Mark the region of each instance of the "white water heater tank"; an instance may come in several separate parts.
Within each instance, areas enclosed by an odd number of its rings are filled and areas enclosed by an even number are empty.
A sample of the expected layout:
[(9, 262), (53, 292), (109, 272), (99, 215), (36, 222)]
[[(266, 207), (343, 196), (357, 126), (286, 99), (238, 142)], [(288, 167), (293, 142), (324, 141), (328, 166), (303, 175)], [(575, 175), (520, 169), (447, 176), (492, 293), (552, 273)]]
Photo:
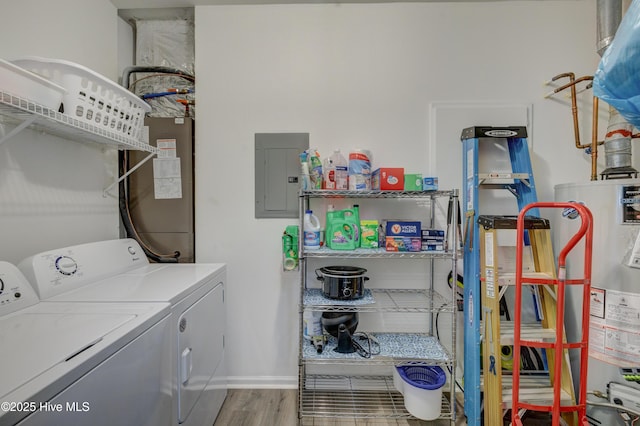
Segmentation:
[[(638, 383), (625, 381), (619, 368), (627, 366), (634, 368), (640, 367), (640, 269), (629, 267), (628, 260), (633, 251), (635, 242), (640, 232), (640, 179), (620, 179), (555, 185), (555, 202), (582, 202), (592, 211), (594, 232), (593, 237), (591, 299), (589, 338), (589, 361), (587, 381), (587, 391), (598, 390), (606, 393), (608, 382), (622, 382), (640, 390)], [(565, 319), (567, 337), (569, 341), (577, 341), (581, 338), (582, 286), (568, 286)], [(554, 210), (551, 225), (556, 256), (579, 226), (580, 220), (573, 215), (563, 214)], [(583, 277), (584, 243), (580, 243), (567, 259), (567, 279)], [(579, 351), (573, 349), (570, 353), (574, 385), (578, 390)]]

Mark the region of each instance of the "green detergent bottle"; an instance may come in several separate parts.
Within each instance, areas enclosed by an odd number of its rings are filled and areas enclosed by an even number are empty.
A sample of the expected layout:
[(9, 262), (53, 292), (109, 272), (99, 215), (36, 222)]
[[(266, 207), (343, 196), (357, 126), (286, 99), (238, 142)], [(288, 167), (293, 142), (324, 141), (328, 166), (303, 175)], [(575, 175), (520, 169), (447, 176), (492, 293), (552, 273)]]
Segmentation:
[(353, 250), (359, 246), (359, 222), (357, 209), (345, 209), (333, 211), (328, 210), (326, 216), (326, 227), (325, 244), (329, 249), (338, 250)]

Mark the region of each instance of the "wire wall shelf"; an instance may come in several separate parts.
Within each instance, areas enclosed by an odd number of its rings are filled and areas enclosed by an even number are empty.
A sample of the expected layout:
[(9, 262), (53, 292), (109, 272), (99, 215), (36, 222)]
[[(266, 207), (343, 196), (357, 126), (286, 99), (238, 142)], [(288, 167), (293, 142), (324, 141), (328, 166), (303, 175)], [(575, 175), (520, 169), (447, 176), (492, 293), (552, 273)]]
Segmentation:
[(13, 95), (0, 89), (0, 115), (17, 124), (17, 128), (0, 138), (0, 144), (26, 127), (30, 127), (60, 137), (77, 141), (89, 141), (100, 144), (112, 146), (121, 149), (139, 150), (157, 154), (157, 148), (127, 135), (113, 131), (106, 130), (100, 127), (78, 120), (71, 116), (48, 108), (30, 100)]

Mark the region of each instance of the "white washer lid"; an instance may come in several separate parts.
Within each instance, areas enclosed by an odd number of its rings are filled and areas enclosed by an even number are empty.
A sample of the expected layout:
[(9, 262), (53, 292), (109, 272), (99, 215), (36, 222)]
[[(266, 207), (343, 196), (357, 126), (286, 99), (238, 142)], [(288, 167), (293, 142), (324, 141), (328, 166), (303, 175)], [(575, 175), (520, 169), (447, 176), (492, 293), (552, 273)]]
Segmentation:
[(0, 318), (0, 378), (0, 396), (3, 401), (22, 401), (31, 398), (58, 381), (66, 382), (53, 386), (52, 390), (58, 387), (64, 388), (71, 381), (85, 373), (169, 314), (169, 305), (153, 303), (124, 304), (102, 303), (41, 303)]
[(28, 313), (9, 317), (0, 321), (0, 340), (6, 348), (12, 348), (3, 351), (2, 363), (0, 367), (0, 395), (5, 395), (57, 364), (61, 364), (76, 354), (103, 339), (104, 335), (109, 333), (136, 317), (132, 315), (87, 314), (78, 315), (68, 314), (50, 314)]

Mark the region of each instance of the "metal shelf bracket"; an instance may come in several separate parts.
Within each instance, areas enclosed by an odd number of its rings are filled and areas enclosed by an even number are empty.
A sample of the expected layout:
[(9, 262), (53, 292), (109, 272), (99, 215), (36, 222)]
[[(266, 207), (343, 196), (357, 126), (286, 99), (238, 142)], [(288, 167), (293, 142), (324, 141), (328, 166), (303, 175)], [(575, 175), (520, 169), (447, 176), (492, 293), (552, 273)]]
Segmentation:
[(24, 129), (28, 127), (34, 123), (36, 119), (36, 115), (28, 118), (22, 122), (9, 132), (0, 138), (0, 145), (1, 145), (6, 141), (19, 133)]
[(103, 190), (103, 197), (107, 197), (110, 190), (125, 179), (155, 155), (157, 153), (153, 152), (148, 155), (142, 160), (124, 174), (116, 181), (111, 184)]

